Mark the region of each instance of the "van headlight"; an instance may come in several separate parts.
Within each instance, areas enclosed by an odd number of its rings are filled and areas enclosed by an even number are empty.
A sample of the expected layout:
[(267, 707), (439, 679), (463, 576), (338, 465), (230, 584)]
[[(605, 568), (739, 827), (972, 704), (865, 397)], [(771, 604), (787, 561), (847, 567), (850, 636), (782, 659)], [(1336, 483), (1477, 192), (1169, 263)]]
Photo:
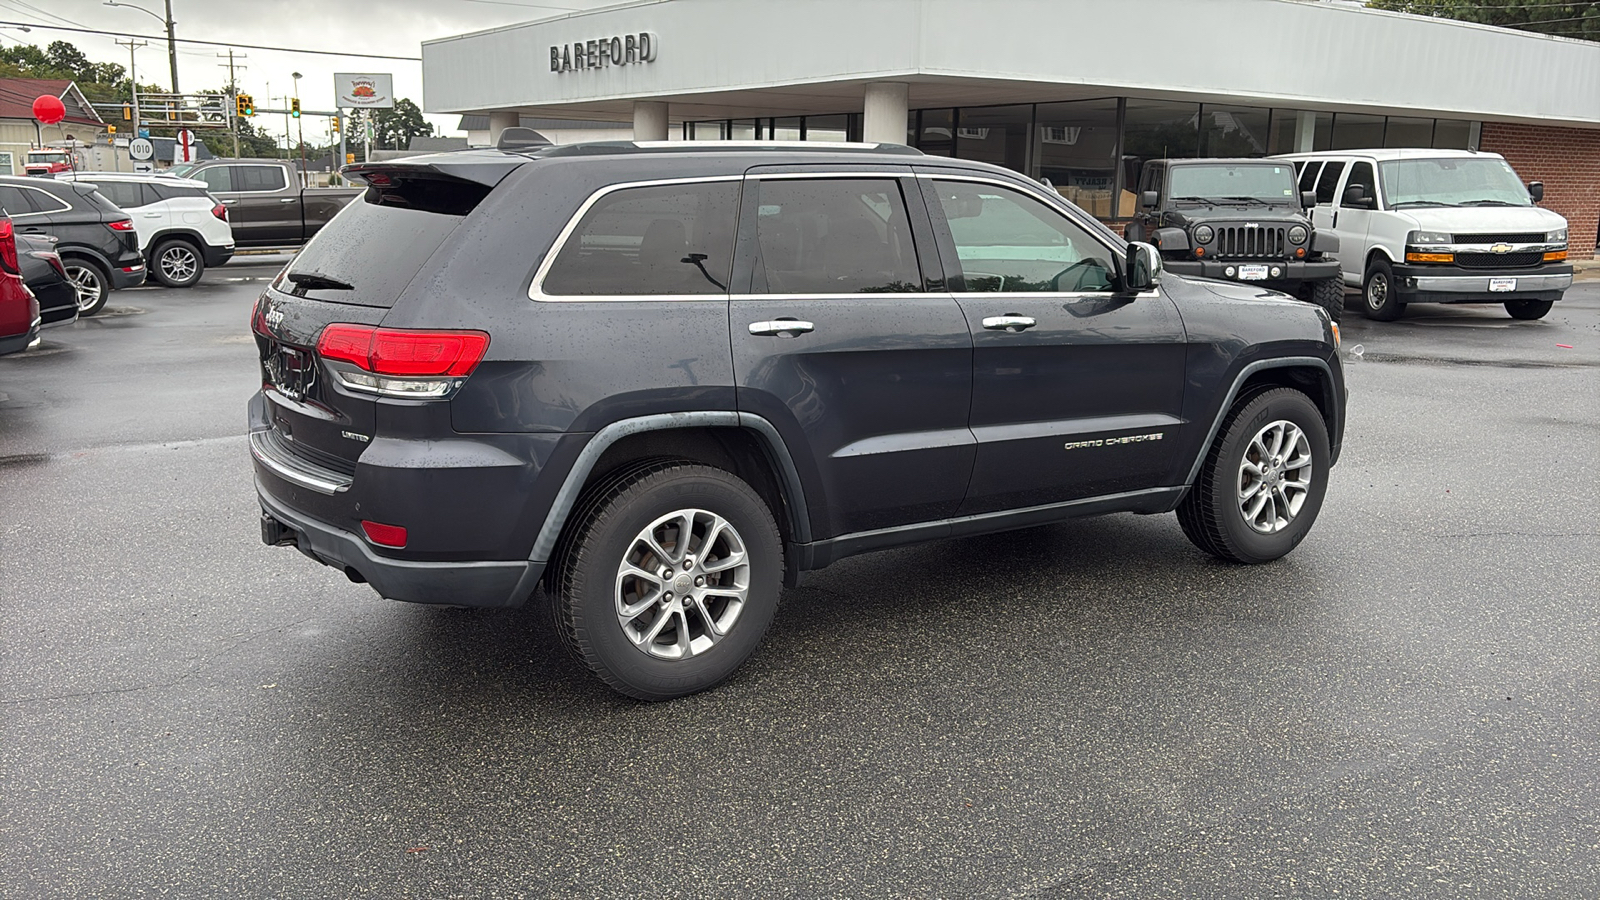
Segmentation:
[(1562, 228), (1551, 231), (1547, 234), (1546, 240), (1550, 243), (1566, 243), (1568, 239), (1568, 228)]
[(1421, 230), (1409, 232), (1407, 244), (1414, 245), (1429, 245), (1448, 244), (1452, 243), (1452, 235), (1448, 233)]

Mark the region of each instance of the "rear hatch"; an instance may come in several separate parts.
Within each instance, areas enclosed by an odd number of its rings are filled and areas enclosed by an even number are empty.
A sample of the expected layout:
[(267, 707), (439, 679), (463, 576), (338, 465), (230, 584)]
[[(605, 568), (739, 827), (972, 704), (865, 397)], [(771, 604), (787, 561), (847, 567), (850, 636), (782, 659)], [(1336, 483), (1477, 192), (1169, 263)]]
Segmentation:
[(425, 264), (493, 186), (428, 172), (403, 171), (372, 187), (345, 208), (311, 240), (259, 298), (252, 321), (261, 364), (266, 421), (253, 423), (256, 429), (269, 426), (261, 437), (279, 451), (326, 470), (354, 477), (357, 461), (376, 433), (377, 406), (384, 401), (340, 384), (335, 367), (348, 364), (325, 360), (317, 347), (329, 325), (378, 326)]

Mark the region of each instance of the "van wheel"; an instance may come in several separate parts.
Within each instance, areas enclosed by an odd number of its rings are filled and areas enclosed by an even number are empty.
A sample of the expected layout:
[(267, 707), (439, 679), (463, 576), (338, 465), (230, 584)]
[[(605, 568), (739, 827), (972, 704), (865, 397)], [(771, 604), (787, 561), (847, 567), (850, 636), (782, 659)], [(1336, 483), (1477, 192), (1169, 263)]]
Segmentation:
[(1323, 308), (1334, 322), (1340, 322), (1344, 308), (1344, 290), (1342, 279), (1337, 277), (1312, 282), (1301, 291), (1301, 298)]
[(196, 247), (189, 241), (174, 238), (163, 241), (156, 245), (149, 259), (149, 273), (162, 285), (173, 288), (187, 288), (198, 282), (205, 268), (202, 256)]
[(1363, 283), (1363, 312), (1368, 318), (1380, 321), (1393, 321), (1399, 319), (1404, 313), (1405, 304), (1401, 301), (1394, 289), (1392, 269), (1388, 261), (1380, 256), (1373, 259), (1366, 272)]
[(77, 258), (63, 259), (63, 268), (77, 295), (77, 303), (80, 316), (92, 316), (103, 308), (109, 296), (110, 288), (110, 275), (94, 262)]
[(1521, 320), (1535, 320), (1543, 318), (1551, 309), (1554, 301), (1524, 300), (1522, 301), (1508, 301), (1504, 303), (1505, 308), (1511, 317)]
[(663, 461), (609, 481), (575, 511), (576, 533), (561, 555), (555, 583), (557, 623), (564, 642), (604, 682), (622, 694), (644, 700), (667, 700), (706, 690), (725, 680), (754, 652), (776, 612), (784, 567), (782, 542), (772, 512), (748, 484), (724, 470), (682, 461)]
[(1318, 409), (1304, 393), (1288, 388), (1272, 388), (1235, 403), (1209, 452), (1199, 475), (1177, 510), (1179, 523), (1189, 540), (1202, 550), (1221, 559), (1243, 563), (1261, 563), (1283, 557), (1302, 541), (1317, 517), (1326, 492), (1331, 456), (1326, 426)]

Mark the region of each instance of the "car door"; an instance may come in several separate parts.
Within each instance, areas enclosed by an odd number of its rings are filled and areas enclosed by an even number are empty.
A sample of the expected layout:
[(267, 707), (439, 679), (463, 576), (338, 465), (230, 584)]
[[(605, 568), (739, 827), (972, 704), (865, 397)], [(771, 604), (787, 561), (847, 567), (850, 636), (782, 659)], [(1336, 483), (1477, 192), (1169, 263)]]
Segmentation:
[(973, 477), (959, 513), (971, 515), (1036, 507), (1158, 487), (1171, 467), (1179, 441), (1187, 338), (1175, 304), (1158, 289), (1132, 296), (1116, 289), (1118, 248), (1037, 195), (996, 179), (918, 169), (933, 219), (946, 278), (969, 326), (974, 348), (970, 426), (977, 443)]
[[(1337, 256), (1341, 264), (1341, 272), (1347, 274), (1354, 273), (1358, 280), (1364, 277), (1367, 253), (1370, 248), (1370, 228), (1380, 201), (1373, 163), (1365, 160), (1353, 160), (1348, 166), (1334, 196), (1332, 219), (1334, 229), (1339, 236), (1340, 244)], [(1347, 203), (1347, 193), (1352, 186), (1359, 186), (1364, 190), (1367, 206)]]
[(139, 238), (141, 249), (148, 251), (154, 236), (168, 229), (171, 225), (170, 213), (149, 185), (137, 182), (103, 180), (96, 183), (99, 191), (132, 218)]
[(269, 164), (235, 164), (234, 169), (235, 191), (240, 200), (241, 213), (259, 238), (251, 238), (251, 243), (275, 245), (294, 245), (302, 242), (301, 195), (298, 183), (291, 184), (284, 166)]
[[(739, 262), (735, 270), (730, 323), (738, 406), (771, 422), (791, 448), (807, 490), (814, 537), (826, 538), (932, 522), (955, 514), (966, 490), (974, 453), (966, 416), (971, 399), (971, 342), (963, 314), (937, 277), (927, 215), (907, 166), (825, 174), (762, 166), (747, 173), (741, 213)], [(935, 536), (948, 526), (934, 524), (924, 536)]]

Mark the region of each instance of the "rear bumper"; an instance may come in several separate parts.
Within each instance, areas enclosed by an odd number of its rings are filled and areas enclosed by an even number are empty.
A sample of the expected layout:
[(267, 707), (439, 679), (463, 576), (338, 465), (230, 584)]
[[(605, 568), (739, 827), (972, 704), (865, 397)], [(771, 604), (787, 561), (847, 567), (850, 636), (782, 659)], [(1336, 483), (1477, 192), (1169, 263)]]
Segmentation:
[(111, 288), (117, 290), (140, 286), (144, 283), (146, 276), (146, 268), (141, 258), (131, 262), (122, 261), (114, 265), (111, 272)]
[[(1431, 266), (1397, 265), (1393, 267), (1396, 292), (1407, 302), (1450, 302), (1493, 303), (1527, 300), (1557, 300), (1573, 282), (1571, 265), (1554, 265), (1529, 268), (1498, 270), (1471, 270), (1453, 266)], [(1514, 290), (1490, 291), (1490, 283), (1498, 279), (1514, 279)]]
[(69, 283), (64, 281), (34, 289), (40, 304), (42, 321), (46, 328), (70, 324), (77, 321), (79, 313), (76, 292)]
[(0, 356), (20, 352), (27, 349), (39, 339), (41, 328), (41, 321), (36, 317), (32, 322), (28, 331), (10, 337), (0, 337)]
[(316, 561), (342, 570), (354, 581), (365, 582), (385, 598), (416, 603), (481, 607), (519, 607), (531, 595), (545, 565), (527, 561), (423, 562), (377, 557), (362, 539), (349, 532), (292, 511), (272, 496), (258, 477), (256, 485), (262, 512), (261, 525), (263, 542), (272, 545), (292, 545)]
[(205, 265), (209, 268), (225, 265), (233, 256), (235, 252), (235, 245), (218, 246), (206, 244), (202, 248), (202, 258)]

